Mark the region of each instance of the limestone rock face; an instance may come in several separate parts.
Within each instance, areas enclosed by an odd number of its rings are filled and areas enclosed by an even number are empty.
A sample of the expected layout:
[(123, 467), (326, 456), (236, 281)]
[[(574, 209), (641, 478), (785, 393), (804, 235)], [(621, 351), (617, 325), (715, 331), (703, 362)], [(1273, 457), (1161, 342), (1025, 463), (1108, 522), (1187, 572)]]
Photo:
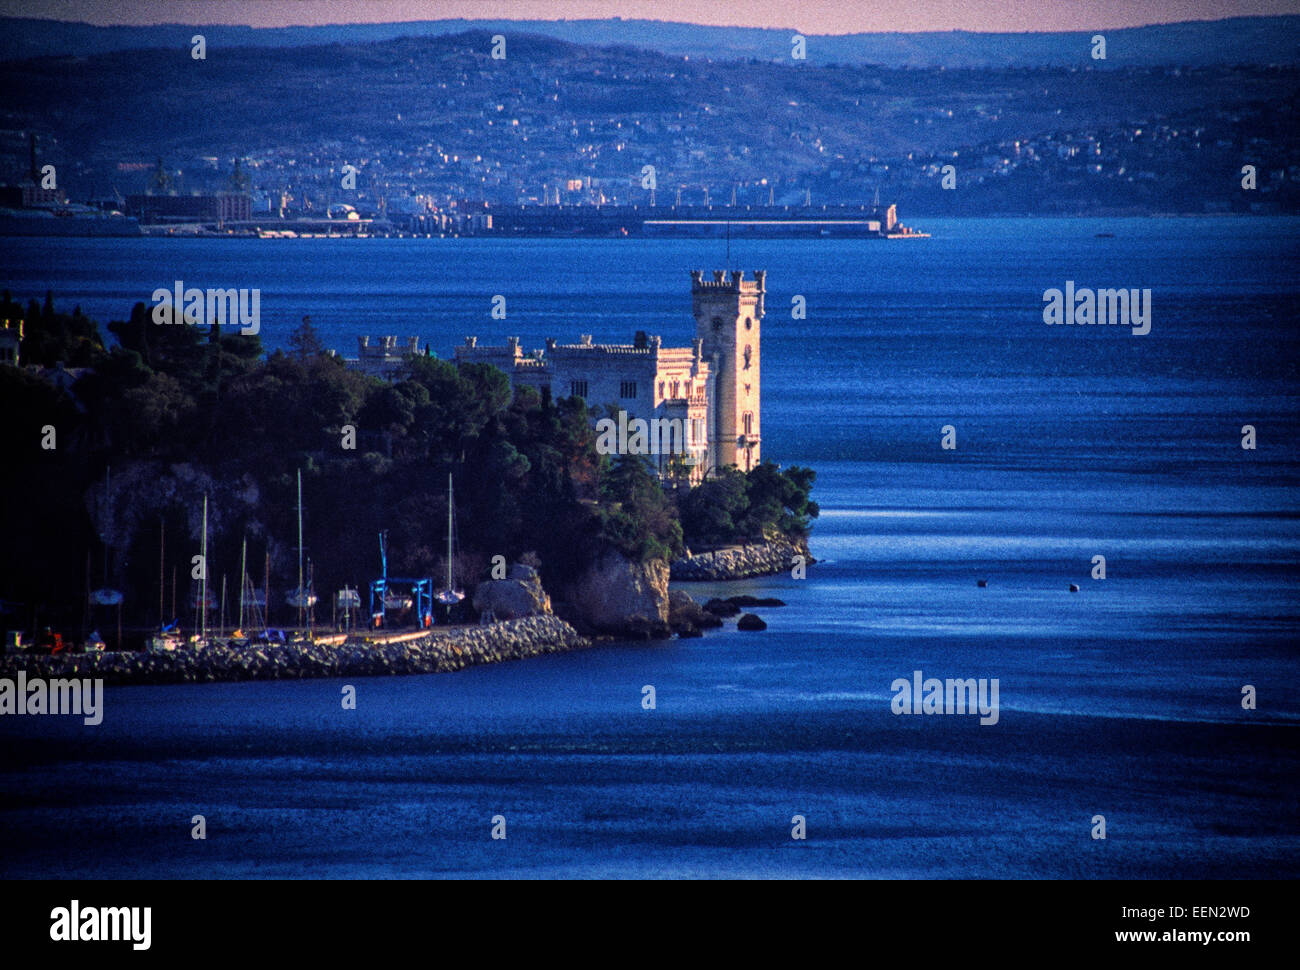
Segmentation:
[(481, 614), (490, 613), (496, 620), (503, 621), (550, 614), (552, 610), (551, 599), (543, 588), (536, 570), (526, 565), (512, 564), (505, 579), (482, 581), (475, 590), (472, 601), (475, 610)]
[(585, 626), (599, 633), (642, 639), (660, 639), (671, 635), (668, 620), (668, 589), (669, 567), (663, 560), (651, 560), (645, 563), (633, 563), (615, 551), (605, 551), (569, 586), (566, 595), (576, 618)]

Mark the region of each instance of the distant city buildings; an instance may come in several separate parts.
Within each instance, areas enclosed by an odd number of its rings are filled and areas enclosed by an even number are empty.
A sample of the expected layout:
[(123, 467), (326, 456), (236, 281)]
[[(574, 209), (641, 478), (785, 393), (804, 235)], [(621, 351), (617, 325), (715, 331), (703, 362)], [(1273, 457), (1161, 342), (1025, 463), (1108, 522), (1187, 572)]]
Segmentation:
[(59, 206), (66, 202), (66, 197), (60, 188), (43, 188), (36, 180), (28, 179), (16, 186), (0, 186), (0, 207), (9, 208), (42, 208)]
[(129, 196), (127, 200), (128, 212), (145, 225), (172, 223), (213, 223), (219, 225), (231, 222), (248, 221), (252, 219), (252, 196), (245, 192), (220, 192), (207, 194), (176, 195), (138, 194)]
[[(516, 208), (727, 208), (861, 204), (878, 190), (909, 214), (1097, 213), (1107, 209), (1179, 211), (1300, 207), (1296, 128), (1285, 108), (1292, 80), (1267, 66), (1159, 67), (1078, 73), (1072, 67), (972, 71), (957, 79), (936, 69), (887, 70), (861, 66), (799, 71), (797, 80), (780, 66), (722, 59), (708, 62), (591, 47), (575, 62), (572, 48), (538, 48), (498, 62), (470, 55), (462, 37), (420, 44), (389, 65), (379, 56), (365, 70), (388, 93), (373, 105), (333, 96), (336, 66), (298, 51), (281, 51), (276, 62), (301, 85), (291, 124), (269, 132), (263, 116), (240, 103), (237, 77), (209, 80), (229, 110), (196, 119), (183, 151), (174, 137), (145, 128), (134, 131), (129, 148), (115, 137), (70, 156), (72, 111), (38, 103), (0, 129), (0, 174), (26, 172), (30, 129), (43, 131), (62, 187), (76, 198), (177, 197), (246, 189), (257, 220), (322, 218), (336, 204), (349, 204), (375, 231), (444, 235), (507, 231), (498, 221)], [(130, 67), (108, 62), (96, 68), (122, 97), (148, 103)], [(193, 211), (160, 211), (187, 203), (151, 203), (140, 208), (149, 223), (192, 218)], [(1258, 167), (1258, 187), (1247, 196), (1223, 175), (1245, 164)], [(243, 205), (236, 211), (202, 213), (214, 223), (245, 222)], [(1090, 107), (1114, 104), (1116, 91), (1125, 91), (1123, 115)], [(955, 167), (954, 192), (940, 184), (947, 164)], [(159, 66), (181, 89), (192, 80)], [(68, 64), (71, 74), (88, 71), (86, 64)]]

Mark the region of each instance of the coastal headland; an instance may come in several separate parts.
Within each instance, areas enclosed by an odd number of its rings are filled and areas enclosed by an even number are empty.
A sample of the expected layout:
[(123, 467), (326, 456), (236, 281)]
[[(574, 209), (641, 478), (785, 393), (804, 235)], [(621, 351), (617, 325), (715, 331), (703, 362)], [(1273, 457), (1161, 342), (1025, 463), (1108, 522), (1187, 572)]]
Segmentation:
[[(550, 343), (540, 356), (523, 357), (518, 341), (445, 360), (385, 337), (381, 359), (347, 362), (327, 350), (307, 317), (290, 335), (290, 352), (264, 353), (257, 331), (159, 325), (143, 301), (106, 328), (119, 342), (110, 348), (96, 321), (46, 304), (0, 301), (21, 365), (0, 368), (0, 395), (25, 421), (2, 437), (18, 460), (1, 523), (14, 553), (0, 571), (6, 646), (59, 658), (49, 664), (105, 664), (131, 682), (349, 674), (387, 662), (422, 672), (570, 648), (574, 637), (626, 641), (698, 635), (713, 622), (683, 591), (670, 598), (669, 578), (727, 580), (786, 572), (802, 579), (807, 538), (817, 513), (811, 468), (779, 466), (760, 454), (759, 347), (765, 274), (691, 271), (691, 304), (697, 335), (690, 347), (665, 348), (657, 336), (638, 333), (631, 344)], [(616, 413), (623, 422), (635, 400), (647, 415), (681, 412), (693, 461), (657, 462), (632, 445), (604, 452), (593, 429)], [(287, 646), (269, 631), (363, 627), (385, 631), (358, 645), (330, 638)], [(549, 614), (568, 624), (520, 646), (494, 625)], [(233, 626), (262, 644), (228, 656), (224, 633)], [(128, 656), (124, 650), (144, 630), (162, 658)], [(451, 605), (436, 610), (441, 630), (430, 632), (433, 577)], [(199, 646), (184, 658), (165, 656), (184, 638)], [(85, 647), (85, 661), (60, 657), (65, 645)], [(110, 642), (118, 659), (95, 660), (95, 650)], [(415, 634), (414, 647), (390, 635), (403, 627)], [(725, 377), (740, 390), (717, 391)]]

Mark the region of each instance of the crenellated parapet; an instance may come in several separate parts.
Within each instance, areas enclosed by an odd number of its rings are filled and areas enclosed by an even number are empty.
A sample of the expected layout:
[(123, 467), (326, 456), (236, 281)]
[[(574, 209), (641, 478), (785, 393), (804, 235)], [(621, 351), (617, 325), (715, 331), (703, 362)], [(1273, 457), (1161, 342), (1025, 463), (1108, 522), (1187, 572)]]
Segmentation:
[(358, 354), (356, 358), (345, 359), (345, 363), (372, 376), (392, 381), (401, 375), (409, 358), (420, 355), (419, 338), (414, 336), (406, 338), (405, 342), (399, 343), (398, 337), (391, 335), (380, 336), (377, 340), (368, 335), (359, 335), (357, 339)]
[(706, 291), (713, 292), (750, 293), (765, 293), (765, 270), (754, 270), (753, 279), (746, 280), (743, 270), (726, 271), (720, 270), (712, 270), (712, 279), (706, 279), (702, 270), (691, 270), (692, 292)]

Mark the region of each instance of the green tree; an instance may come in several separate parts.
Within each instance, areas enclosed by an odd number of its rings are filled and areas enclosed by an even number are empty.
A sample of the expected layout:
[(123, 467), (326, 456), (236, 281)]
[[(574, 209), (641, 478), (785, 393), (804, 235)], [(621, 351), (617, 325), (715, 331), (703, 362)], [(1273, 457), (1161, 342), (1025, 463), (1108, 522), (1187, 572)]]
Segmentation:
[(811, 528), (811, 520), (819, 514), (818, 506), (809, 499), (815, 474), (811, 469), (795, 466), (784, 472), (773, 462), (762, 462), (746, 474), (746, 493), (750, 507), (737, 525), (749, 538), (761, 538), (771, 531), (793, 538), (806, 538)]
[(741, 523), (749, 508), (746, 477), (732, 466), (715, 477), (707, 479), (688, 491), (678, 493), (678, 502), (684, 535), (688, 544), (705, 546), (725, 544), (741, 537)]
[(618, 455), (602, 476), (601, 538), (635, 561), (644, 561), (655, 558), (671, 560), (683, 552), (682, 530), (672, 503), (663, 490), (649, 464), (642, 455)]
[(304, 315), (300, 324), (290, 335), (289, 342), (293, 354), (300, 360), (305, 361), (310, 358), (323, 354), (326, 349), (311, 321), (310, 316)]
[(78, 306), (71, 315), (55, 311), (52, 293), (47, 293), (44, 305), (38, 308), (34, 300), (29, 305), (24, 322), (24, 334), (20, 349), (20, 357), (23, 363), (51, 367), (59, 363), (72, 367), (90, 367), (100, 361), (107, 353), (97, 326), (93, 320), (81, 314)]

